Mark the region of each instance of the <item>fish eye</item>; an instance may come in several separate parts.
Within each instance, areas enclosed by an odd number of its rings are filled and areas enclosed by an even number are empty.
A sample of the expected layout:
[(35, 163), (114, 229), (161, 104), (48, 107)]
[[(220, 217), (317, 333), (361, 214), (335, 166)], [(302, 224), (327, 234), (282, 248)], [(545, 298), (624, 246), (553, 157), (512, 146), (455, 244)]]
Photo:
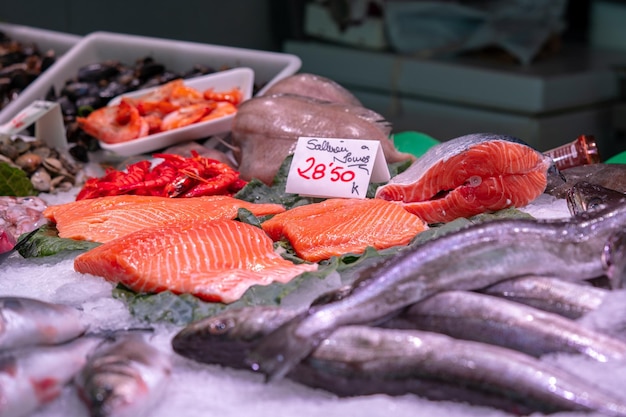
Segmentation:
[(226, 319), (221, 319), (213, 321), (210, 325), (210, 332), (213, 334), (219, 335), (227, 333), (231, 329), (235, 326), (235, 320), (228, 318), (224, 318)]
[(598, 197), (594, 197), (589, 200), (587, 204), (588, 209), (594, 209), (601, 208), (603, 204), (603, 203), (602, 199)]

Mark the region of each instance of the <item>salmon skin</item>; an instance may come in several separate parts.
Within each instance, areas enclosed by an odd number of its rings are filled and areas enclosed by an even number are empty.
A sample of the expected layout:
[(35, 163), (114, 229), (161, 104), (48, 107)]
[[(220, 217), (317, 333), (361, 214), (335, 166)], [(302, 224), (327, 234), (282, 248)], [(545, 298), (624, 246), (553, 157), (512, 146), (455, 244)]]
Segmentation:
[(551, 158), (540, 153), (517, 138), (496, 134), (480, 133), (459, 137), (439, 144), (431, 148), (405, 171), (377, 189), (376, 198), (402, 202), (407, 210), (419, 216), (429, 223), (448, 222), (460, 217), (467, 217), (485, 212), (494, 211), (510, 207), (521, 207), (535, 199), (545, 190), (548, 183), (548, 172), (554, 164)]
[(373, 247), (378, 250), (394, 246), (407, 245), (413, 237), (429, 227), (420, 218), (406, 211), (399, 204), (378, 199), (349, 199), (335, 198), (312, 204), (296, 207), (276, 215), (261, 224), (263, 229), (274, 241), (285, 237), (289, 241), (299, 257), (308, 261), (315, 262), (348, 253), (362, 253), (368, 247)]
[(317, 270), (317, 264), (296, 264), (284, 259), (273, 250), (273, 242), (260, 228), (233, 220), (217, 220), (213, 221), (183, 221), (172, 225), (142, 229), (106, 243), (76, 257), (74, 267), (77, 272), (93, 274), (114, 282), (118, 282), (139, 293), (156, 293), (168, 290), (177, 294), (188, 293), (208, 301), (229, 303), (238, 300), (251, 285), (266, 285), (275, 281), (285, 283), (303, 272)]
[(261, 216), (283, 212), (285, 208), (278, 204), (255, 204), (227, 196), (212, 196), (177, 199), (164, 197), (125, 195), (82, 200), (49, 207), (44, 211), (44, 216), (55, 223), (60, 237), (104, 243), (142, 228), (170, 224), (180, 220), (204, 220), (235, 219), (239, 208), (245, 208), (257, 216)]

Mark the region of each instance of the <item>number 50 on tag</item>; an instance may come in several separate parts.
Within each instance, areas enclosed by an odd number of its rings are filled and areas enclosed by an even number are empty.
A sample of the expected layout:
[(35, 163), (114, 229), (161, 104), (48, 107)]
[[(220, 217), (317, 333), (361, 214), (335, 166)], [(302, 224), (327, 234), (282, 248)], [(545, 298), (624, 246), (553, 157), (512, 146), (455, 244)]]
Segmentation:
[(385, 182), (389, 180), (390, 176), (380, 143), (376, 140), (364, 140), (333, 138), (300, 137), (295, 150), (287, 180), (286, 192), (318, 197), (332, 197), (365, 198), (369, 182)]

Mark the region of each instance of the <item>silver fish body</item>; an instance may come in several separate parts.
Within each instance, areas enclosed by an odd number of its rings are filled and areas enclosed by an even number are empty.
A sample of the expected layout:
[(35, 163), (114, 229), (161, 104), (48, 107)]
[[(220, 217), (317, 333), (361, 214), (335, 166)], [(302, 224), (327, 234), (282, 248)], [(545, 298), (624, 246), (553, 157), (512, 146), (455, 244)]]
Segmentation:
[(101, 342), (99, 338), (85, 336), (64, 344), (59, 345), (29, 348), (0, 353), (0, 415), (4, 417), (14, 417), (27, 416), (45, 404), (53, 400), (59, 396), (63, 387), (70, 383), (76, 374), (85, 364), (88, 356)]
[[(444, 335), (416, 330), (385, 329), (365, 326), (344, 326), (335, 330), (301, 363), (287, 374), (290, 379), (344, 396), (379, 394), (400, 395), (411, 393), (435, 400), (454, 400), (479, 405), (486, 405), (517, 413), (550, 412), (565, 410), (598, 410), (614, 416), (626, 416), (626, 404), (621, 400), (567, 372), (527, 355), (500, 347), (469, 341), (457, 340)], [(191, 324), (177, 334), (171, 342), (176, 353), (200, 362), (240, 368), (245, 367), (245, 353), (283, 323), (288, 322), (297, 312), (276, 307), (263, 306), (224, 311), (217, 315)]]
[(0, 351), (28, 346), (41, 345), (52, 345), (68, 341), (81, 335), (87, 330), (87, 326), (82, 322), (80, 311), (72, 307), (66, 305), (50, 303), (34, 299), (22, 297), (0, 297)]
[(604, 269), (601, 254), (606, 241), (614, 229), (626, 227), (626, 204), (601, 211), (586, 213), (564, 220), (502, 219), (473, 225), (407, 249), (371, 268), (361, 272), (349, 295), (335, 302), (312, 307), (306, 312), (293, 319), (266, 337), (250, 356), (249, 361), (252, 369), (263, 372), (271, 379), (282, 377), (297, 363), (312, 352), (316, 346), (335, 329), (342, 325), (370, 323), (383, 320), (403, 308), (441, 291), (452, 290), (477, 290), (510, 278), (531, 275), (553, 276), (571, 280), (583, 280), (603, 275)]
[(446, 334), (455, 338), (492, 344), (523, 352), (537, 357), (556, 352), (585, 355), (595, 360), (602, 362), (626, 359), (626, 343), (620, 340), (583, 326), (575, 321), (561, 316), (508, 300), (469, 291), (446, 291), (434, 295), (411, 306), (396, 319), (391, 320), (390, 327), (398, 326), (401, 322), (403, 328), (412, 328)]
[(514, 301), (531, 306), (572, 319), (577, 319), (592, 311), (596, 310), (603, 302), (609, 291), (603, 288), (598, 288), (582, 282), (573, 282), (552, 277), (538, 276), (527, 276), (503, 281), (480, 290), (480, 292)]
[(102, 345), (92, 356), (77, 376), (75, 380), (80, 396), (88, 408), (91, 416), (98, 417), (113, 416), (117, 417), (124, 416), (138, 417), (149, 412), (159, 399), (169, 379), (172, 370), (171, 357), (153, 346), (144, 339), (143, 335), (136, 333), (118, 335), (119, 339), (109, 344)]

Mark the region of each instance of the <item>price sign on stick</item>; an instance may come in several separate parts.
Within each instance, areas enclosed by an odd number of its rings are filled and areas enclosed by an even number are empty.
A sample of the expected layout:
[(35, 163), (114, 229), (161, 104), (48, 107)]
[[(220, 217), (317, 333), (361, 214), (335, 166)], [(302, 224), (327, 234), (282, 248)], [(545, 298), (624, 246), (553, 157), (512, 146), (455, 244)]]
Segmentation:
[(34, 123), (35, 123), (35, 135), (37, 139), (45, 143), (51, 148), (64, 149), (68, 147), (60, 105), (55, 102), (37, 100), (24, 109), (8, 122), (0, 126), (0, 133), (8, 135), (14, 135), (19, 133)]
[(369, 182), (386, 182), (391, 178), (382, 149), (379, 142), (375, 140), (364, 140), (333, 138), (300, 137), (297, 143), (287, 180), (285, 192), (317, 197), (332, 197), (365, 198)]

